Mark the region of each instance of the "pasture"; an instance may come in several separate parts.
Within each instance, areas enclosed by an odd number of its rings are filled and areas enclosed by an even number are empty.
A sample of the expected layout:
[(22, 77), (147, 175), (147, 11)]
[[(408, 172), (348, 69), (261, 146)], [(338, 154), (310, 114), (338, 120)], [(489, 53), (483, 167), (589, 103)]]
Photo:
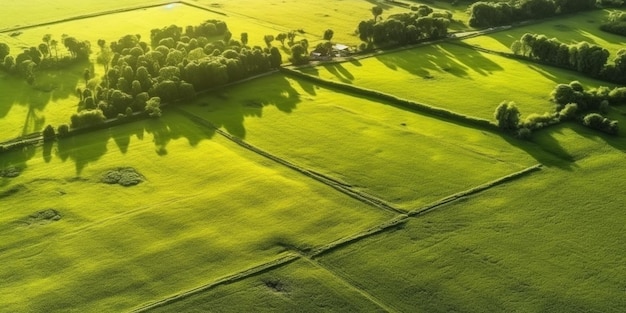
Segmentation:
[(414, 209), (453, 194), (533, 165), (537, 162), (521, 148), (512, 147), (507, 140), (499, 135), (424, 116), (371, 99), (355, 96), (277, 74), (229, 88), (218, 94), (201, 98), (183, 109), (193, 113), (258, 147), (307, 168), (331, 177), (357, 189), (385, 200), (403, 209)]
[(606, 9), (587, 12), (581, 12), (574, 15), (556, 19), (551, 19), (528, 25), (511, 29), (506, 31), (493, 33), (464, 40), (466, 43), (490, 50), (511, 53), (510, 47), (513, 42), (520, 39), (525, 33), (538, 34), (543, 34), (550, 38), (555, 38), (564, 43), (569, 44), (573, 44), (584, 41), (590, 44), (598, 45), (606, 49), (610, 52), (609, 60), (612, 60), (620, 49), (623, 49), (626, 43), (626, 37), (602, 31), (599, 27), (607, 18), (611, 10)]
[[(23, 169), (17, 178), (1, 178), (0, 239), (2, 246), (0, 277), (3, 311), (122, 311), (195, 287), (286, 255), (294, 249), (306, 250), (371, 227), (389, 218), (390, 214), (347, 197), (324, 185), (241, 148), (223, 138), (196, 126), (173, 112), (159, 120), (149, 120), (71, 138), (51, 147), (39, 147), (2, 156), (2, 169), (11, 166)], [(120, 167), (133, 167), (145, 177), (145, 181), (133, 187), (103, 184), (99, 181), (106, 171)], [(30, 216), (47, 209), (59, 211), (62, 218), (57, 221), (41, 220)]]
[(363, 87), (395, 95), (399, 97), (450, 110), (465, 115), (493, 120), (493, 112), (499, 103), (506, 100), (516, 102), (522, 114), (551, 112), (555, 108), (549, 100), (549, 94), (558, 83), (568, 83), (573, 80), (579, 80), (583, 85), (593, 87), (607, 84), (598, 81), (577, 76), (575, 72), (509, 59), (501, 56), (485, 53), (450, 43), (443, 43), (419, 47), (348, 62), (336, 63), (314, 67), (300, 68), (303, 72), (326, 79)]
[[(123, 312), (147, 309), (156, 302), (166, 304), (148, 311), (166, 312), (387, 311), (412, 312), (591, 311), (620, 312), (625, 305), (626, 277), (622, 178), (626, 172), (623, 160), (626, 144), (623, 134), (610, 137), (571, 122), (534, 132), (530, 141), (398, 107), (393, 104), (276, 73), (198, 96), (195, 100), (170, 105), (159, 119), (148, 119), (0, 153), (0, 312)], [(448, 43), (441, 43), (344, 62), (300, 69), (318, 77), (372, 89), (471, 116), (492, 120), (495, 107), (503, 100), (516, 101), (523, 115), (552, 111), (549, 94), (556, 84), (579, 79), (587, 88), (606, 84), (567, 71), (513, 60)], [(40, 43), (44, 33), (59, 39), (64, 34), (91, 41), (95, 52), (97, 39), (113, 41), (129, 33), (149, 38), (150, 29), (175, 24), (183, 27), (209, 19), (224, 19), (236, 40), (241, 32), (250, 33), (250, 45), (264, 45), (263, 36), (298, 29), (314, 45), (326, 28), (334, 29), (333, 42), (358, 45), (354, 30), (360, 20), (372, 18), (370, 8), (379, 3), (384, 9), (383, 17), (408, 10), (378, 1), (247, 1), (197, 0), (198, 4), (227, 14), (221, 15), (180, 3), (157, 6), (20, 30), (21, 34), (0, 33), (0, 42), (8, 42), (15, 51)], [(102, 66), (85, 63), (60, 71), (40, 71), (33, 86), (0, 72), (0, 141), (67, 123), (77, 104), (76, 87), (84, 87), (83, 69), (102, 75)], [(86, 2), (33, 0), (26, 5), (15, 2), (5, 8), (0, 30), (97, 12), (156, 3), (150, 1)], [(466, 41), (470, 43), (505, 47), (506, 40), (519, 38), (528, 26), (555, 30), (556, 37), (605, 41), (614, 49), (625, 42), (591, 29), (605, 10), (561, 18)], [(467, 30), (466, 8), (435, 0), (427, 5), (454, 11), (453, 30)], [(478, 191), (477, 187), (540, 163), (541, 170)], [(618, 107), (609, 110), (608, 117), (626, 123), (625, 109)]]

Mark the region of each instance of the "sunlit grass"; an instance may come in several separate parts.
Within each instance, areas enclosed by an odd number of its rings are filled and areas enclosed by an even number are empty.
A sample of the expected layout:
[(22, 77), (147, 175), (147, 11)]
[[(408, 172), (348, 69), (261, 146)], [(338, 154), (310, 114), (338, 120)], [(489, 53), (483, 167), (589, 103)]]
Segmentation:
[(516, 102), (522, 114), (553, 112), (554, 106), (549, 100), (549, 94), (558, 83), (568, 83), (573, 80), (579, 80), (585, 85), (591, 86), (606, 85), (600, 82), (579, 77), (574, 72), (522, 62), (495, 55), (480, 52), (452, 44), (446, 43), (416, 48), (355, 61), (302, 69), (302, 71), (323, 78), (364, 87), (384, 92), (408, 99), (443, 108), (466, 115), (493, 120), (493, 112), (499, 103), (506, 100)]
[(409, 222), (404, 228), (355, 244), (322, 257), (321, 261), (352, 283), (362, 287), (370, 294), (400, 311), (449, 312), (522, 311), (529, 312), (552, 311), (587, 311), (620, 312), (626, 303), (623, 296), (626, 268), (622, 258), (626, 247), (622, 239), (623, 224), (626, 214), (622, 207), (626, 199), (620, 189), (619, 178), (626, 170), (619, 160), (623, 159), (623, 152), (612, 148), (602, 148), (604, 154), (596, 154), (576, 162), (574, 170), (547, 169), (518, 181), (488, 191), (480, 195), (443, 208)]
[(511, 53), (510, 47), (514, 40), (518, 40), (526, 33), (539, 34), (543, 34), (550, 38), (555, 38), (561, 42), (568, 44), (573, 44), (584, 41), (607, 49), (610, 53), (609, 59), (612, 60), (616, 55), (618, 50), (623, 49), (626, 43), (626, 37), (606, 32), (599, 29), (600, 25), (607, 19), (610, 10), (596, 10), (587, 12), (580, 12), (573, 15), (557, 19), (552, 19), (542, 22), (521, 27), (517, 27), (504, 31), (463, 40), (467, 43), (491, 50)]
[(404, 208), (411, 209), (475, 186), (534, 164), (533, 158), (522, 149), (513, 147), (499, 135), (461, 126), (393, 107), (389, 104), (328, 89), (303, 81), (290, 79), (280, 75), (274, 75), (243, 85), (229, 88), (217, 95), (198, 99), (195, 103), (182, 108), (207, 119), (231, 133), (259, 147), (310, 169), (323, 173)]
[[(366, 229), (389, 217), (384, 211), (367, 206), (315, 181), (304, 178), (298, 173), (245, 150), (208, 131), (197, 127), (176, 114), (168, 114), (161, 119), (131, 124), (70, 139), (50, 148), (40, 147), (3, 156), (2, 167), (12, 165), (24, 169), (20, 176), (12, 179), (2, 178), (0, 220), (1, 264), (0, 274), (3, 309), (10, 311), (120, 311), (177, 293), (277, 258), (292, 248), (308, 249)], [(118, 167), (133, 167), (146, 177), (146, 181), (132, 188), (98, 182), (106, 171)], [(62, 220), (48, 223), (29, 223), (28, 215), (52, 208), (60, 212)], [(145, 129), (136, 130), (137, 124), (144, 125)], [(13, 195), (4, 191), (18, 189)]]

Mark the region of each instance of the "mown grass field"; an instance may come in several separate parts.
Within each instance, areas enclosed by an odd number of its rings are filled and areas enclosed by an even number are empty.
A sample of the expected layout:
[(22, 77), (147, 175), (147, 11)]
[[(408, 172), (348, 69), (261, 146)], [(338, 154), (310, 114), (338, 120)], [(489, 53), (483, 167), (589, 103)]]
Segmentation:
[[(389, 218), (390, 214), (361, 203), (239, 147), (223, 138), (191, 124), (179, 115), (169, 114), (158, 120), (144, 122), (145, 129), (136, 129), (142, 122), (77, 137), (50, 148), (34, 148), (30, 151), (1, 156), (3, 168), (11, 164), (25, 169), (18, 178), (2, 178), (0, 220), (1, 263), (0, 278), (3, 310), (46, 312), (124, 311), (144, 303), (154, 301), (283, 256), (292, 249), (309, 249), (360, 231)], [(146, 177), (146, 181), (134, 187), (100, 184), (100, 176), (110, 168), (132, 166)], [(56, 222), (34, 221), (28, 216), (46, 209), (56, 209), (63, 218)]]
[(385, 312), (356, 290), (351, 288), (331, 273), (305, 260), (300, 260), (286, 266), (271, 271), (256, 275), (235, 283), (219, 286), (211, 290), (194, 295), (190, 297), (159, 308), (148, 310), (148, 312), (171, 312), (175, 311), (194, 312), (284, 312), (296, 310), (302, 312)]
[(404, 209), (413, 209), (532, 165), (537, 162), (521, 148), (512, 147), (505, 138), (498, 135), (420, 115), (369, 99), (347, 94), (277, 74), (227, 89), (220, 94), (199, 99), (184, 108), (258, 147), (308, 168), (339, 180), (360, 190), (388, 201)]
[(576, 76), (577, 73), (556, 68), (544, 67), (527, 62), (522, 62), (448, 43), (443, 43), (415, 48), (354, 61), (324, 65), (312, 68), (301, 68), (303, 72), (331, 80), (359, 86), (395, 95), (399, 97), (446, 109), (466, 115), (493, 120), (493, 113), (498, 104), (505, 100), (516, 102), (522, 114), (552, 112), (555, 106), (549, 101), (549, 94), (557, 84), (578, 80), (586, 86), (593, 87), (608, 84), (601, 82)]
[[(141, 308), (203, 286), (214, 286), (154, 310), (160, 312), (265, 312), (288, 311), (317, 312), (374, 312), (378, 311), (471, 312), (621, 312), (625, 306), (626, 278), (622, 178), (626, 172), (623, 160), (626, 144), (623, 133), (613, 138), (570, 122), (535, 132), (530, 142), (395, 107), (391, 104), (275, 74), (214, 92), (164, 110), (163, 116), (0, 154), (0, 312), (123, 312)], [(338, 64), (323, 65), (303, 71), (328, 79), (370, 88), (468, 115), (489, 119), (500, 101), (515, 100), (524, 115), (553, 110), (547, 96), (556, 84), (579, 79), (587, 88), (606, 84), (578, 77), (576, 73), (514, 61), (450, 44), (440, 44)], [(58, 38), (64, 33), (95, 42), (100, 38), (112, 41), (130, 32), (148, 39), (149, 29), (174, 23), (183, 26), (211, 18), (226, 20), (236, 40), (242, 31), (250, 32), (250, 43), (262, 45), (262, 35), (303, 28), (308, 39), (318, 40), (326, 27), (335, 29), (334, 41), (350, 43), (358, 21), (372, 17), (369, 9), (379, 1), (211, 1), (197, 2), (228, 13), (227, 17), (180, 5), (128, 12), (25, 30), (17, 37), (0, 34), (0, 41), (10, 37), (14, 46), (37, 44), (46, 32)], [(73, 92), (82, 85), (83, 65), (65, 71), (38, 73), (36, 89), (0, 73), (0, 141), (36, 131), (48, 124), (67, 123), (78, 101)], [(0, 28), (150, 2), (131, 0), (109, 3), (33, 1), (26, 8), (17, 2), (8, 6)], [(375, 196), (403, 210), (412, 210), (539, 163), (543, 169), (412, 217), (370, 206), (302, 173), (309, 171), (339, 186)], [(100, 183), (105, 172), (120, 167), (133, 167), (146, 179), (132, 188)], [(242, 147), (194, 117), (208, 122), (258, 148), (301, 167), (301, 173)], [(626, 124), (625, 108), (611, 108), (609, 117)], [(295, 260), (250, 274), (264, 265), (287, 258)], [(43, 218), (42, 210), (58, 210), (60, 221)], [(8, 168), (21, 169), (20, 177), (1, 177)], [(385, 16), (401, 9), (383, 4)], [(557, 23), (576, 29), (568, 16)], [(375, 232), (401, 218), (407, 222)], [(313, 253), (339, 242), (345, 242), (321, 254)], [(26, 10), (33, 11), (27, 20), (22, 15)], [(448, 6), (436, 0), (431, 6)]]
[(590, 44), (598, 45), (606, 49), (610, 52), (609, 60), (612, 60), (620, 49), (623, 49), (626, 44), (626, 37), (602, 31), (599, 27), (608, 17), (611, 10), (598, 10), (578, 13), (574, 15), (556, 19), (551, 19), (529, 25), (508, 30), (505, 32), (499, 32), (464, 40), (464, 42), (487, 49), (511, 53), (510, 47), (513, 42), (520, 39), (526, 33), (543, 34), (550, 38), (555, 38), (564, 43), (569, 44), (573, 44), (584, 41)]
[(626, 200), (620, 190), (616, 171), (623, 173), (626, 169), (618, 164), (623, 157), (623, 151), (605, 148), (605, 154), (595, 154), (575, 163), (575, 168), (568, 170), (551, 168), (514, 182), (494, 189), (409, 222), (406, 226), (384, 236), (377, 236), (322, 257), (320, 261), (351, 283), (362, 288), (380, 300), (400, 311), (444, 312), (448, 311), (481, 312), (519, 311), (528, 312), (620, 312), (626, 304), (623, 294), (626, 280), (623, 253), (625, 246), (622, 237), (625, 214), (621, 204)]

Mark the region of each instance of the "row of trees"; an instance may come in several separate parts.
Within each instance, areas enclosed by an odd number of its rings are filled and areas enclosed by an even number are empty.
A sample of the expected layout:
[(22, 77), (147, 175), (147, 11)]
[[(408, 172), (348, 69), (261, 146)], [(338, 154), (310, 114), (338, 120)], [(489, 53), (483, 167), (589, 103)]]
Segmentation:
[(473, 3), (468, 9), (470, 13), (469, 26), (479, 28), (506, 25), (519, 21), (531, 19), (544, 18), (560, 14), (571, 13), (592, 9), (596, 7), (596, 0), (510, 0), (506, 2), (495, 2), (481, 1)]
[(608, 63), (610, 55), (607, 49), (584, 42), (569, 45), (562, 43), (554, 38), (548, 38), (544, 35), (533, 34), (525, 33), (520, 40), (513, 41), (511, 48), (514, 54), (525, 56), (547, 63), (574, 70), (590, 76), (617, 83), (626, 83), (626, 49), (620, 49), (613, 60), (613, 63)]
[[(71, 127), (79, 127), (102, 122), (107, 118), (122, 118), (131, 115), (135, 112), (146, 111), (151, 116), (156, 117), (160, 116), (160, 104), (194, 97), (196, 92), (219, 86), (279, 67), (283, 59), (277, 47), (266, 48), (247, 46), (248, 33), (241, 34), (241, 41), (234, 40), (225, 23), (211, 19), (197, 26), (188, 26), (184, 32), (182, 28), (174, 25), (151, 31), (150, 45), (142, 41), (140, 35), (127, 35), (108, 45), (104, 40), (99, 40), (97, 62), (104, 67), (106, 73), (99, 84), (90, 84), (83, 90), (78, 90), (80, 96), (79, 111), (71, 117)], [(221, 39), (210, 42), (207, 35), (215, 36), (221, 34)]]
[(360, 49), (365, 49), (373, 47), (373, 45), (402, 44), (416, 43), (422, 40), (439, 38), (447, 36), (448, 28), (452, 14), (449, 12), (434, 12), (429, 6), (421, 5), (414, 12), (391, 15), (387, 19), (383, 20), (380, 16), (383, 10), (376, 6), (372, 10), (375, 19), (360, 21), (357, 30), (360, 39), (365, 42)]
[(0, 43), (0, 68), (9, 73), (19, 75), (25, 78), (29, 84), (35, 83), (35, 74), (36, 70), (43, 70), (53, 68), (61, 68), (80, 62), (88, 60), (91, 53), (91, 46), (89, 41), (82, 41), (67, 35), (63, 35), (61, 41), (65, 47), (67, 52), (59, 58), (58, 41), (52, 38), (51, 34), (47, 34), (42, 37), (42, 42), (36, 46), (25, 49), (15, 56), (11, 55), (11, 50), (9, 45), (5, 43)]

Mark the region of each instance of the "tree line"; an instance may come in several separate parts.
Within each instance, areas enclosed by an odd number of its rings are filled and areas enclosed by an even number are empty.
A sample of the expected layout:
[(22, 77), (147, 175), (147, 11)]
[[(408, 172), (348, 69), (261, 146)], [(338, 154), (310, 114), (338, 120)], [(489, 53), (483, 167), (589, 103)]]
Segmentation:
[(574, 44), (565, 44), (554, 38), (549, 38), (544, 35), (526, 33), (520, 39), (513, 42), (510, 48), (514, 54), (523, 56), (556, 66), (577, 71), (586, 75), (608, 81), (618, 83), (626, 83), (626, 49), (620, 49), (615, 57), (612, 64), (608, 63), (610, 55), (609, 51), (603, 47), (585, 42), (581, 42)]
[(61, 38), (61, 42), (66, 49), (67, 53), (62, 53), (59, 58), (59, 41), (53, 38), (51, 34), (47, 34), (42, 37), (42, 42), (37, 45), (23, 50), (15, 56), (11, 55), (11, 50), (8, 44), (0, 42), (0, 68), (9, 73), (23, 77), (30, 85), (34, 84), (36, 77), (36, 70), (42, 70), (56, 68), (63, 68), (79, 62), (87, 61), (91, 52), (91, 45), (89, 41), (83, 40), (64, 34)]
[(607, 32), (623, 36), (626, 36), (626, 12), (616, 11), (612, 11), (614, 12), (609, 13), (608, 19), (600, 27), (600, 29)]
[(471, 27), (481, 28), (505, 25), (525, 20), (545, 18), (561, 14), (573, 13), (592, 9), (596, 7), (596, 0), (510, 0), (503, 2), (498, 1), (496, 2), (482, 1), (476, 2), (469, 6), (468, 10), (470, 14), (469, 23)]
[(360, 39), (364, 42), (360, 47), (361, 50), (367, 50), (371, 49), (375, 46), (380, 46), (398, 44), (410, 44), (425, 40), (441, 38), (447, 36), (448, 32), (448, 27), (453, 14), (448, 11), (435, 11), (431, 8), (425, 5), (411, 6), (412, 12), (391, 15), (384, 19), (381, 16), (383, 12), (382, 8), (376, 6), (371, 9), (373, 15), (373, 19), (361, 21), (356, 29)]

